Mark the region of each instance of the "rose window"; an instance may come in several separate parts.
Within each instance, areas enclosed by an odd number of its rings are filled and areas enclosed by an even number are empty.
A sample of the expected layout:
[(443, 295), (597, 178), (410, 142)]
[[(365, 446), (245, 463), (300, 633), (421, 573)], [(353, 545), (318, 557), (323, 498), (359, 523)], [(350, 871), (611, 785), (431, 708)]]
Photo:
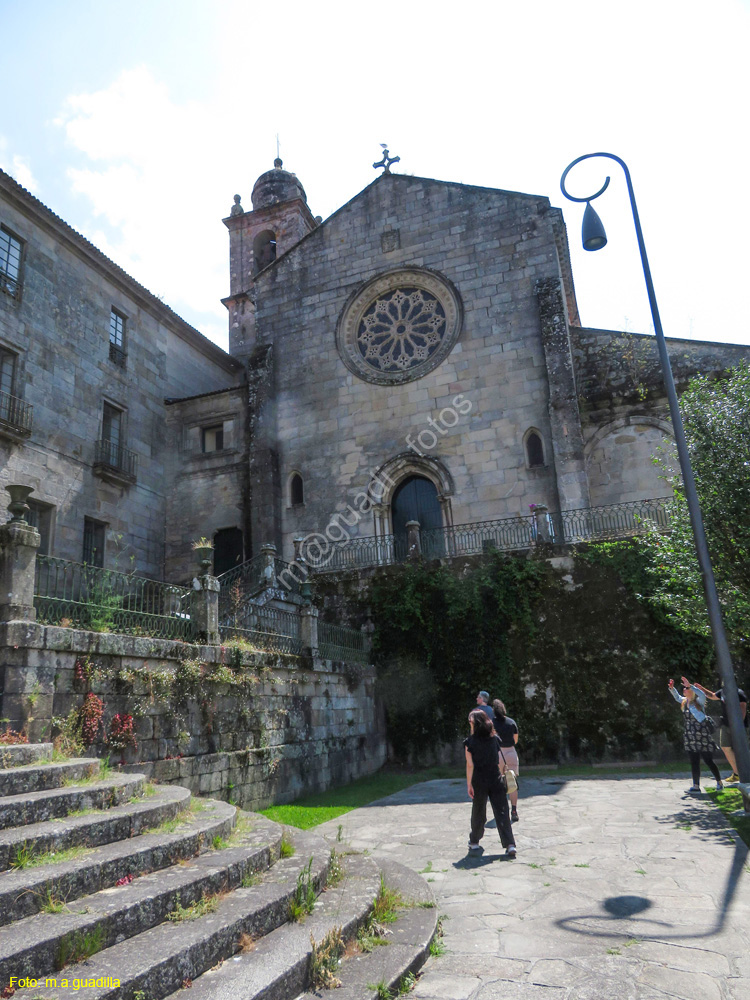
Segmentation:
[(342, 358), (349, 368), (365, 380), (385, 384), (407, 381), (420, 377), (438, 365), (450, 351), (460, 331), (461, 313), (460, 301), (452, 285), (435, 273), (420, 269), (400, 269), (373, 280), (356, 293), (344, 311), (338, 327), (337, 338)]
[(366, 362), (379, 371), (405, 371), (426, 360), (434, 353), (444, 336), (446, 325), (445, 313), (437, 298), (424, 290), (412, 288), (399, 288), (379, 299), (368, 308), (360, 323), (357, 338), (357, 344)]

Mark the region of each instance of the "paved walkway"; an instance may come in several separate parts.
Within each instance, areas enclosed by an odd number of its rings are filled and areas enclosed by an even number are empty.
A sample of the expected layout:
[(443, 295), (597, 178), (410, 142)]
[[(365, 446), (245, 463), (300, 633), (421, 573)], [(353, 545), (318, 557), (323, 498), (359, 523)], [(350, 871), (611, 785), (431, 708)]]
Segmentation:
[(400, 861), (431, 879), (443, 919), (445, 955), (428, 959), (412, 997), (429, 1000), (750, 1000), (750, 867), (747, 849), (710, 802), (685, 796), (688, 778), (650, 776), (641, 778), (524, 778), (516, 832), (518, 860), (506, 861), (495, 828), (486, 830), (483, 856), (466, 854), (470, 809), (463, 781), (427, 781), (318, 828), (335, 841), (339, 828), (347, 846)]

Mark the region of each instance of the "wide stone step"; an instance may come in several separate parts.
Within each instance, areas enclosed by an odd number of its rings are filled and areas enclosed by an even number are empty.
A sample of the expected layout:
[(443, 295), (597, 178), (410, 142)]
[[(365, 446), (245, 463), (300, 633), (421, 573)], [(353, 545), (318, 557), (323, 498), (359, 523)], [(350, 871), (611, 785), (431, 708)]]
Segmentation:
[[(189, 996), (191, 1000), (291, 1000), (309, 985), (312, 946), (311, 938), (319, 945), (333, 928), (340, 928), (344, 941), (354, 938), (358, 929), (367, 919), (380, 886), (380, 873), (373, 860), (362, 855), (351, 855), (343, 859), (344, 877), (338, 886), (329, 888), (321, 896), (312, 914), (299, 923), (286, 923), (218, 967), (210, 970), (193, 982)], [(180, 1000), (186, 996), (181, 990), (170, 994), (169, 1000)], [(330, 996), (338, 999), (338, 990)]]
[[(69, 903), (83, 896), (114, 885), (121, 878), (162, 869), (200, 854), (210, 849), (216, 837), (227, 838), (234, 829), (237, 809), (228, 803), (212, 800), (197, 800), (201, 810), (193, 813), (184, 811), (190, 802), (190, 792), (182, 787), (161, 786), (153, 798), (111, 809), (114, 821), (144, 832), (87, 850), (83, 856), (47, 863), (36, 867), (0, 872), (0, 922), (8, 923), (39, 911), (51, 893)], [(78, 825), (77, 838), (94, 837), (94, 829), (101, 821), (96, 817), (80, 817), (64, 823)], [(109, 836), (113, 831), (112, 826), (104, 826)], [(184, 818), (174, 825), (182, 810)]]
[(140, 990), (150, 1000), (160, 1000), (236, 953), (241, 941), (248, 942), (269, 933), (288, 919), (290, 902), (294, 898), (299, 878), (308, 870), (315, 891), (319, 892), (327, 875), (329, 860), (329, 849), (321, 837), (305, 832), (294, 831), (296, 855), (280, 860), (256, 886), (241, 887), (219, 899), (215, 911), (195, 919), (162, 923), (138, 935), (95, 954), (84, 962), (70, 966), (56, 976), (58, 989), (44, 983), (17, 991), (16, 997), (52, 1000), (60, 997), (59, 987), (63, 974), (71, 983), (74, 979), (95, 984), (85, 987), (87, 1000), (119, 1000), (132, 997)]
[(89, 809), (101, 809), (117, 805), (131, 797), (142, 794), (146, 778), (140, 774), (113, 774), (103, 780), (40, 791), (0, 797), (0, 829), (34, 824), (66, 815), (71, 812)]
[[(377, 859), (387, 886), (399, 893), (404, 904), (399, 910), (397, 920), (388, 926), (388, 945), (375, 947), (368, 953), (355, 953), (344, 959), (334, 974), (341, 984), (332, 995), (337, 1000), (379, 1000), (383, 990), (378, 991), (377, 984), (384, 984), (394, 996), (398, 995), (406, 977), (419, 971), (429, 955), (430, 945), (437, 931), (438, 915), (434, 896), (428, 884), (418, 874), (396, 862)], [(319, 1000), (320, 992), (310, 991), (299, 996), (296, 1000)], [(273, 995), (275, 1000), (290, 996), (278, 993)]]
[(79, 898), (75, 903), (63, 905), (62, 897), (51, 895), (48, 901), (63, 907), (57, 912), (43, 912), (19, 921), (6, 929), (0, 937), (0, 984), (6, 985), (12, 976), (19, 978), (29, 976), (39, 978), (55, 972), (61, 965), (66, 948), (75, 940), (96, 940), (101, 950), (139, 934), (165, 921), (178, 904), (185, 908), (204, 897), (235, 890), (245, 881), (254, 881), (258, 873), (268, 868), (281, 837), (281, 827), (262, 817), (245, 814), (234, 834), (222, 846), (184, 864), (176, 865), (136, 878), (128, 884), (110, 888)]
[(100, 768), (100, 760), (80, 758), (56, 763), (49, 762), (42, 764), (36, 762), (24, 767), (17, 767), (7, 770), (0, 770), (0, 797), (61, 787), (66, 781), (77, 781), (92, 777), (98, 773)]
[(6, 768), (23, 766), (40, 761), (52, 761), (53, 747), (51, 743), (41, 743), (39, 744), (17, 744), (0, 748), (0, 768)]

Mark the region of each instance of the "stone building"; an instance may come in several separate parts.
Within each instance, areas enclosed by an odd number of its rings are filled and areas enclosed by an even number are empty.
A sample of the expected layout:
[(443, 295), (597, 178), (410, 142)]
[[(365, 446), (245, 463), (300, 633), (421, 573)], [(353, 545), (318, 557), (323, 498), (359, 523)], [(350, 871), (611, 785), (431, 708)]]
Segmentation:
[[(195, 396), (242, 385), (243, 366), (199, 333), (2, 171), (0, 176), (0, 486), (15, 482), (33, 486), (32, 515), (42, 534), (42, 552), (73, 560), (137, 571), (161, 579), (165, 571), (167, 512), (178, 522), (183, 514), (171, 507), (173, 484), (177, 481), (176, 458), (182, 461), (181, 479), (202, 475), (193, 451), (216, 448), (216, 433), (195, 428), (191, 421), (177, 431), (166, 419), (165, 397)], [(218, 412), (200, 403), (211, 428), (227, 420), (227, 439), (233, 440), (235, 419), (243, 427), (244, 406), (223, 404)], [(220, 510), (221, 523), (212, 522), (212, 506), (206, 503), (198, 535), (220, 528), (242, 528), (241, 512)]]
[[(211, 343), (4, 173), (0, 173), (0, 485), (18, 481), (34, 487), (32, 514), (50, 554), (180, 581), (192, 574), (191, 541), (204, 534), (215, 540), (215, 572), (231, 568), (271, 540), (287, 560), (302, 535), (312, 562), (334, 543), (368, 546), (376, 563), (386, 544), (393, 557), (405, 554), (408, 521), (415, 521), (438, 537), (444, 527), (476, 524), (526, 514), (533, 503), (563, 511), (661, 496), (666, 490), (649, 458), (671, 433), (653, 337), (581, 328), (562, 214), (544, 197), (385, 173), (324, 222), (311, 214), (301, 182), (278, 161), (254, 185), (251, 210), (245, 212), (238, 195), (225, 223), (230, 235), (229, 354)], [(671, 340), (670, 347), (679, 386), (697, 371), (721, 371), (750, 356), (749, 347)]]
[[(238, 199), (226, 223), (230, 240), (230, 353), (247, 365), (250, 390), (250, 516), (253, 546), (270, 538), (290, 557), (295, 537), (304, 536), (307, 560), (325, 565), (335, 543), (367, 536), (376, 562), (387, 547), (404, 548), (407, 522), (417, 520), (424, 529), (440, 529), (528, 514), (530, 504), (565, 510), (663, 496), (667, 490), (650, 458), (671, 434), (654, 338), (581, 328), (562, 213), (544, 197), (385, 173), (321, 224), (309, 211), (303, 186), (279, 161), (254, 184), (251, 211), (243, 212)], [(679, 385), (696, 372), (724, 370), (750, 355), (750, 348), (674, 340), (669, 343)]]

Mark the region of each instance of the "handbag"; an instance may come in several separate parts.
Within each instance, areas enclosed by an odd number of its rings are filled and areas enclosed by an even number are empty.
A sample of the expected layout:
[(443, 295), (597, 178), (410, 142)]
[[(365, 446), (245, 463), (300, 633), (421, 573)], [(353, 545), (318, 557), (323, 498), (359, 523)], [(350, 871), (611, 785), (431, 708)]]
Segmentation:
[(503, 761), (506, 766), (503, 772), (503, 776), (505, 780), (506, 790), (509, 793), (515, 792), (518, 788), (518, 785), (516, 773), (511, 769), (507, 767), (504, 755), (502, 752), (502, 748), (499, 748)]

